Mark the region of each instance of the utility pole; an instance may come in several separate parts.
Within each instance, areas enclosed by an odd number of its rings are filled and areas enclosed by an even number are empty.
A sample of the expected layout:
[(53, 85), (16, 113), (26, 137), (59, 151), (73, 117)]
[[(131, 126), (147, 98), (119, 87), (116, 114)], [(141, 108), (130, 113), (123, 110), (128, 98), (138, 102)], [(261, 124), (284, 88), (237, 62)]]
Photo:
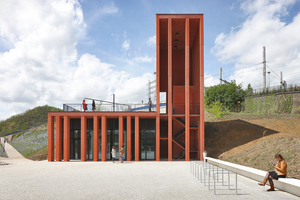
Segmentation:
[(148, 81), (148, 98), (151, 98), (151, 93), (154, 97), (155, 100), (156, 97), (156, 80), (150, 81), (149, 79)]
[(283, 87), (286, 91), (286, 86), (287, 86), (286, 82), (287, 81), (283, 80), (282, 70), (280, 73), (280, 83), (281, 87)]
[(220, 85), (222, 85), (222, 67), (220, 67)]
[(151, 83), (150, 85), (150, 80), (148, 80), (148, 98), (151, 98), (150, 91)]
[(222, 79), (222, 67), (220, 67), (220, 85), (222, 85), (222, 81), (223, 82), (227, 84), (229, 84), (231, 83), (227, 81)]
[(115, 112), (115, 94), (113, 94), (113, 112)]
[(268, 72), (269, 78), (268, 88), (270, 88), (270, 73), (272, 72), (268, 71), (267, 74)]
[(263, 46), (263, 88), (265, 92), (266, 90), (266, 53), (265, 46)]

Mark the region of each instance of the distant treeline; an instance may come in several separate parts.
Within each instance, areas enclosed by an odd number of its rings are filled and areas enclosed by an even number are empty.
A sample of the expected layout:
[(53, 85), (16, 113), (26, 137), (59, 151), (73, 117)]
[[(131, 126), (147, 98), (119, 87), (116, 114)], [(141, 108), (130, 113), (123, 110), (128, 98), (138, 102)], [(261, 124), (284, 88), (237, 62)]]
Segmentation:
[(25, 130), (30, 128), (37, 124), (44, 122), (48, 120), (48, 112), (53, 111), (62, 111), (61, 109), (45, 105), (46, 106), (41, 106), (28, 110), (25, 112), (11, 117), (5, 120), (0, 122), (0, 136), (4, 136), (6, 134), (19, 130)]

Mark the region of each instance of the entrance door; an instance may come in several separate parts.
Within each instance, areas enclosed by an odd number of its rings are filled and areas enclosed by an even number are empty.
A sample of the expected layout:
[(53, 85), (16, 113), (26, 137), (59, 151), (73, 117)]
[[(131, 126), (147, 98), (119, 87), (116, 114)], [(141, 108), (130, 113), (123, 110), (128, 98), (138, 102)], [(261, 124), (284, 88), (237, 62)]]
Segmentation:
[(119, 130), (107, 130), (107, 160), (112, 160), (111, 152), (112, 150), (112, 146), (115, 146), (116, 152), (116, 160), (118, 160), (119, 156)]
[(140, 133), (140, 159), (143, 160), (154, 160), (155, 158), (155, 149), (156, 151), (155, 144), (155, 139), (156, 135), (155, 130), (141, 130)]

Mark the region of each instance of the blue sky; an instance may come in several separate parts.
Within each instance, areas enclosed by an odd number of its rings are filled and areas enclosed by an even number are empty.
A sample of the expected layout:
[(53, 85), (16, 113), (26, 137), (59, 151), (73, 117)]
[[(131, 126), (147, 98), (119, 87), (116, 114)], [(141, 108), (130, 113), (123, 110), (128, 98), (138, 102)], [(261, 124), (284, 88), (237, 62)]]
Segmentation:
[[(124, 70), (128, 70), (129, 66), (121, 61), (129, 58), (136, 54), (140, 56), (148, 56), (155, 59), (155, 45), (149, 46), (147, 43), (148, 39), (156, 34), (156, 26), (155, 15), (161, 13), (203, 13), (205, 24), (205, 73), (212, 74), (218, 73), (219, 67), (223, 65), (210, 53), (210, 49), (214, 46), (214, 42), (217, 36), (222, 32), (230, 32), (231, 27), (235, 27), (245, 20), (246, 16), (241, 11), (236, 1), (184, 1), (184, 6), (182, 1), (116, 1), (112, 2), (106, 1), (82, 1), (81, 5), (83, 10), (85, 20), (87, 24), (87, 32), (86, 39), (82, 41), (78, 44), (79, 54), (90, 53), (95, 55), (105, 62), (114, 63)], [(121, 51), (124, 38), (124, 32), (126, 32), (126, 38), (130, 40), (130, 50), (132, 53), (130, 56), (126, 55)], [(153, 63), (149, 63), (139, 69), (138, 71), (134, 70), (135, 73), (153, 72), (154, 68)], [(111, 15), (100, 15), (96, 12), (103, 7), (119, 10)], [(115, 59), (118, 54), (118, 60)]]
[(223, 68), (223, 78), (228, 81), (233, 80), (245, 87), (250, 83), (254, 89), (262, 88), (262, 48), (266, 45), (267, 53), (267, 70), (272, 72), (267, 78), (267, 82), (270, 87), (279, 85), (279, 75), (282, 70), (284, 79), (289, 84), (300, 84), (299, 76), (300, 72), (300, 0), (239, 0), (235, 1), (173, 0), (135, 0), (119, 1), (101, 0), (33, 0), (29, 1), (13, 0), (1, 0), (0, 6), (0, 120), (34, 107), (47, 104), (61, 108), (63, 103), (79, 103), (86, 97), (108, 100), (112, 100), (112, 94), (116, 94), (117, 101), (123, 103), (137, 103), (147, 99), (147, 81), (155, 79), (155, 41), (156, 27), (155, 14), (160, 13), (204, 13), (205, 63), (205, 86), (219, 84), (219, 67)]

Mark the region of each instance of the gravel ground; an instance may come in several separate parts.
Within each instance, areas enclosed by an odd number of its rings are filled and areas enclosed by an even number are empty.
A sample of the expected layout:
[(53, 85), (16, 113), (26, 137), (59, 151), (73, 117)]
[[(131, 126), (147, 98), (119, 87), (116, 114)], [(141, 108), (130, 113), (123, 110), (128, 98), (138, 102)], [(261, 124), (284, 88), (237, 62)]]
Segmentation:
[(76, 161), (64, 162), (30, 161), (24, 162), (20, 160), (11, 160), (7, 159), (5, 160), (9, 165), (0, 166), (1, 174), (0, 182), (1, 200), (12, 199), (115, 199), (281, 199), (300, 199), (283, 191), (266, 192), (267, 187), (258, 187), (257, 182), (238, 175), (238, 189), (239, 195), (235, 195), (233, 190), (229, 191), (222, 188), (217, 189), (218, 196), (213, 194), (213, 190), (209, 190), (190, 173), (190, 162), (127, 162), (123, 163), (101, 162), (80, 162)]

